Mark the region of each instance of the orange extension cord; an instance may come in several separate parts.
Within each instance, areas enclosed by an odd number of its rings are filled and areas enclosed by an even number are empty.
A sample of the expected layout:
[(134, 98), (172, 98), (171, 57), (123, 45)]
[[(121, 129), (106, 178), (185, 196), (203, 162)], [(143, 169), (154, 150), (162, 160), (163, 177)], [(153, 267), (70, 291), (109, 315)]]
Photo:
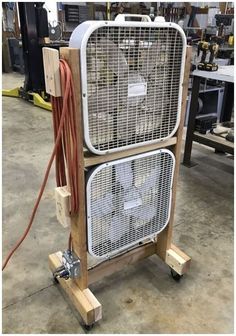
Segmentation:
[[(64, 60), (60, 60), (61, 88), (63, 93), (63, 97), (51, 97), (53, 118), (54, 134), (54, 138), (55, 142), (53, 151), (50, 158), (45, 174), (37, 199), (35, 204), (27, 227), (22, 236), (8, 254), (2, 267), (2, 271), (4, 270), (12, 256), (22, 243), (28, 234), (32, 226), (39, 204), (43, 194), (54, 159), (55, 157), (56, 173), (56, 180), (57, 186), (61, 186), (68, 185), (71, 193), (71, 215), (77, 214), (78, 210), (78, 163), (77, 136), (75, 106), (74, 88), (70, 69), (68, 65)], [(69, 247), (71, 247), (71, 235), (69, 238)], [(67, 184), (66, 167), (68, 172), (68, 182)]]

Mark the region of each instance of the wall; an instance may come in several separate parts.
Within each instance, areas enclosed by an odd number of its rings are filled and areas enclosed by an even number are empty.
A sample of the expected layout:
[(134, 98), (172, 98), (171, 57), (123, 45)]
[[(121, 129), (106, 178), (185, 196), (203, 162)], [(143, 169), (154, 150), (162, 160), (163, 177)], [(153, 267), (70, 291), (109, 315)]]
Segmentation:
[(56, 20), (56, 21), (58, 20), (57, 15), (57, 3), (53, 0), (54, 1), (50, 0), (46, 0), (45, 3), (44, 7), (48, 12), (48, 22), (51, 22)]

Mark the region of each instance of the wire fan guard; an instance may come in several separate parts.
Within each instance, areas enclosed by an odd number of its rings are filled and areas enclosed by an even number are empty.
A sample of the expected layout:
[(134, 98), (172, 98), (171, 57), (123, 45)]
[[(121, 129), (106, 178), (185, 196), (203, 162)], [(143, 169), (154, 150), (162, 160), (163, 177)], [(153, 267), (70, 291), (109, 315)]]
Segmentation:
[(87, 214), (88, 248), (89, 253), (96, 257), (109, 257), (129, 248), (146, 239), (154, 237), (163, 230), (167, 224), (169, 219), (172, 189), (172, 182), (175, 163), (175, 159), (173, 153), (167, 149), (163, 149), (103, 164), (94, 169), (88, 178), (87, 185)]
[(159, 141), (171, 137), (178, 127), (181, 103), (183, 68), (186, 46), (186, 41), (183, 31), (178, 25), (171, 23), (162, 23), (124, 22), (126, 23), (88, 21), (77, 27), (72, 34), (69, 45), (81, 49), (81, 71), (83, 99), (83, 111), (85, 142), (89, 150), (97, 154), (103, 154)]

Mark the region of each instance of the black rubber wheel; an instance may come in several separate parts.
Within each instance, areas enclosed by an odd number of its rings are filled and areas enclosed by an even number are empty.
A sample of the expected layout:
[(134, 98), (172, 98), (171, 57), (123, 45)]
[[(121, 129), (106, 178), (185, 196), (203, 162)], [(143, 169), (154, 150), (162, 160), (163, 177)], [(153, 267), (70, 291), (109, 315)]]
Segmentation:
[(56, 284), (60, 283), (59, 282), (57, 277), (55, 276), (53, 276), (53, 282)]
[(92, 329), (94, 325), (94, 324), (89, 325), (85, 324), (83, 324), (83, 328), (87, 331), (93, 330)]
[(179, 275), (176, 271), (171, 268), (171, 275), (173, 279), (177, 282), (179, 282), (183, 276), (184, 275)]

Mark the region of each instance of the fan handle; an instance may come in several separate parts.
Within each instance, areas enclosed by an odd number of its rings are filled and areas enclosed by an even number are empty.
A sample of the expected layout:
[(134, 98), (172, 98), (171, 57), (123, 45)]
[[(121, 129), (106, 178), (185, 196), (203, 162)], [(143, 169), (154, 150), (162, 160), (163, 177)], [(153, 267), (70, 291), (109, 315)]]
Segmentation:
[(140, 21), (152, 22), (150, 17), (148, 15), (134, 14), (118, 14), (115, 19), (115, 21), (121, 22), (125, 22), (126, 21), (125, 18), (129, 18), (130, 17), (135, 18), (139, 18), (143, 19)]

